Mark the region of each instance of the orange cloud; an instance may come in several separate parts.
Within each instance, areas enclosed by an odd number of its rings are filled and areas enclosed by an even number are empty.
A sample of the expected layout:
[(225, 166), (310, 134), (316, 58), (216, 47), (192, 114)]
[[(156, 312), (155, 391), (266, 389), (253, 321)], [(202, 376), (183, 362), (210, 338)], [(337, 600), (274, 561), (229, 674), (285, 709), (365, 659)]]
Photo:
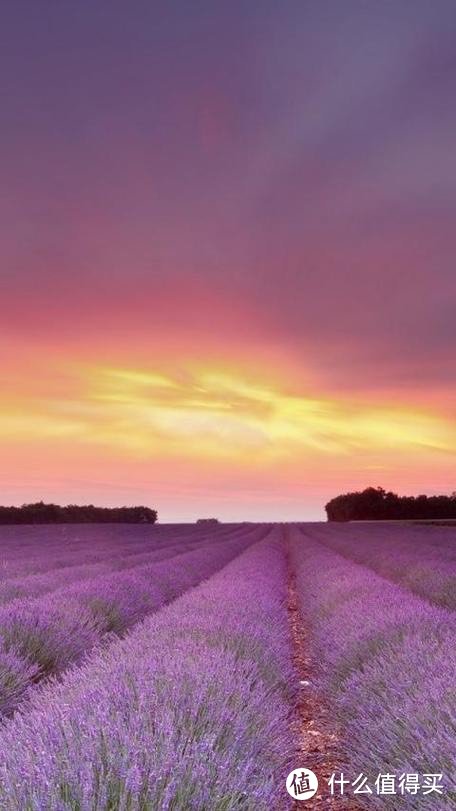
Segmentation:
[[(292, 517), (309, 514), (303, 504), (322, 505), (327, 497), (342, 489), (373, 483), (404, 489), (450, 488), (450, 472), (456, 450), (456, 430), (449, 414), (407, 402), (401, 403), (300, 392), (278, 374), (257, 367), (255, 375), (223, 363), (182, 361), (179, 369), (141, 366), (72, 363), (41, 369), (4, 397), (0, 408), (0, 439), (3, 450), (4, 469), (2, 487), (16, 501), (46, 495), (63, 500), (85, 500), (107, 502), (145, 500), (167, 505), (165, 514), (172, 519), (186, 503), (185, 516), (203, 511), (197, 504), (226, 505), (227, 516), (240, 518), (243, 508), (250, 510), (250, 517), (260, 517), (265, 504)], [(148, 497), (143, 493), (147, 482), (153, 481)]]
[(31, 437), (44, 440), (55, 436), (73, 438), (94, 445), (100, 444), (143, 455), (159, 450), (163, 455), (178, 448), (180, 454), (201, 457), (207, 454), (244, 458), (254, 449), (266, 459), (289, 458), (305, 455), (344, 456), (358, 451), (381, 453), (456, 452), (456, 433), (452, 422), (443, 416), (408, 404), (382, 405), (332, 397), (291, 394), (268, 383), (248, 380), (244, 376), (202, 365), (195, 367), (190, 364), (184, 377), (156, 370), (92, 366), (79, 372), (80, 380), (72, 382), (70, 396), (49, 397), (28, 395), (3, 404), (0, 413), (0, 433), (5, 440), (18, 443)]

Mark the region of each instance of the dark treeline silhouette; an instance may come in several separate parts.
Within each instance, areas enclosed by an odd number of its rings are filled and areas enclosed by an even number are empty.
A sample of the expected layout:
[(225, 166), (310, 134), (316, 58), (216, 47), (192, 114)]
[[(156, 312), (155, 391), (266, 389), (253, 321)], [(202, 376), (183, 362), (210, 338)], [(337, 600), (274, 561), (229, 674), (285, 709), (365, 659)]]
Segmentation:
[(361, 492), (353, 492), (337, 496), (325, 505), (328, 521), (373, 520), (398, 520), (402, 519), (415, 520), (456, 519), (456, 492), (449, 496), (444, 495), (428, 496), (424, 495), (412, 496), (400, 496), (392, 492), (388, 492), (381, 488), (370, 487)]
[(156, 523), (157, 511), (144, 506), (111, 508), (97, 507), (91, 505), (79, 506), (75, 505), (61, 506), (53, 504), (46, 504), (42, 501), (32, 504), (26, 504), (20, 507), (0, 507), (0, 524), (76, 523)]

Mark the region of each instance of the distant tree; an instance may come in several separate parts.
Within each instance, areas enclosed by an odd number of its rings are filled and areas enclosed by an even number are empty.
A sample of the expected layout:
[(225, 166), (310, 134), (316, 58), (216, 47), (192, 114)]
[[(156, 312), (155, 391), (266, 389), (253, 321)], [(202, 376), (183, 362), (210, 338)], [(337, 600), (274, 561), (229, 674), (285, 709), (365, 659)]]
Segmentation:
[(373, 520), (456, 519), (456, 496), (454, 492), (449, 496), (444, 495), (430, 496), (422, 494), (418, 496), (399, 496), (380, 487), (369, 487), (362, 491), (346, 493), (333, 498), (325, 507), (328, 521)]
[(198, 525), (202, 524), (209, 525), (216, 525), (220, 523), (218, 519), (216, 518), (201, 518), (196, 521)]
[(30, 504), (25, 504), (20, 507), (0, 507), (0, 524), (75, 523), (156, 523), (158, 515), (156, 510), (144, 506), (111, 508), (96, 507), (92, 505), (79, 506), (75, 505), (70, 505), (63, 507), (53, 504), (46, 504), (41, 501)]

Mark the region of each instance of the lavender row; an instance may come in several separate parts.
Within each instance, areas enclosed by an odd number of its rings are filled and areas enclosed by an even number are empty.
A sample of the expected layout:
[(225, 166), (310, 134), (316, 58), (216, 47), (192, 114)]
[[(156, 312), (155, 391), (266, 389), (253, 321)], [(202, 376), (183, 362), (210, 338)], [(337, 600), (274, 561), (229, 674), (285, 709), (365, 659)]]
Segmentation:
[[(384, 580), (368, 569), (351, 562), (294, 529), (291, 543), (292, 559), (296, 568), (297, 586), (303, 620), (311, 627), (316, 658), (320, 663), (317, 686), (327, 696), (334, 716), (341, 724), (347, 752), (347, 771), (355, 778), (360, 773), (376, 776), (379, 772), (402, 773), (443, 773), (447, 793), (437, 799), (439, 809), (454, 809), (456, 800), (454, 790), (456, 751), (456, 701), (454, 686), (456, 676), (455, 619), (451, 612), (428, 604), (401, 588)], [(370, 806), (377, 801), (385, 808), (397, 809), (403, 805), (416, 809), (432, 807), (432, 798), (416, 796), (403, 798), (396, 796), (368, 797)]]
[(18, 713), (3, 729), (0, 736), (0, 805), (7, 811), (21, 807), (36, 811), (64, 811), (68, 809), (135, 811), (196, 811), (200, 809), (260, 811), (282, 807), (285, 777), (289, 768), (288, 730), (292, 673), (285, 598), (285, 563), (278, 533), (275, 529), (270, 537), (250, 548), (213, 578), (141, 624), (128, 637), (97, 653), (89, 663), (68, 673), (61, 684), (47, 685), (35, 695), (25, 713)]
[[(208, 530), (196, 525), (95, 525), (0, 527), (0, 581), (8, 580), (17, 576), (42, 573), (81, 564), (97, 564), (136, 554), (148, 549), (164, 548), (169, 544), (194, 539), (208, 534)], [(211, 537), (221, 538), (231, 533), (234, 527), (229, 525), (211, 528)], [(23, 536), (27, 533), (26, 542)]]
[[(35, 574), (81, 564), (96, 564), (108, 561), (117, 557), (138, 553), (145, 549), (165, 546), (169, 543), (201, 536), (203, 532), (200, 526), (193, 525), (117, 525), (25, 526), (0, 526), (0, 581), (27, 574)], [(222, 537), (231, 531), (234, 527), (221, 526), (211, 530), (212, 537)]]
[(157, 561), (175, 556), (179, 551), (192, 549), (195, 545), (184, 541), (179, 544), (169, 544), (165, 546), (159, 546), (148, 552), (137, 552), (133, 554), (116, 557), (98, 563), (76, 564), (39, 573), (10, 578), (0, 583), (0, 604), (5, 604), (18, 599), (33, 599), (61, 588), (67, 587), (73, 584), (108, 574), (114, 571), (120, 571), (143, 565), (148, 562)]
[(382, 576), (405, 587), (416, 594), (438, 605), (451, 609), (456, 609), (456, 535), (454, 530), (447, 528), (408, 526), (393, 524), (386, 526), (371, 524), (363, 525), (349, 524), (336, 527), (326, 526), (310, 530), (314, 537), (341, 554), (356, 562), (364, 564)]
[[(0, 604), (5, 604), (18, 599), (34, 599), (42, 595), (70, 586), (75, 583), (105, 575), (114, 571), (122, 571), (172, 557), (183, 551), (187, 551), (207, 543), (215, 544), (222, 541), (227, 536), (221, 533), (215, 536), (210, 533), (199, 531), (183, 535), (177, 535), (178, 540), (169, 539), (166, 543), (141, 544), (140, 551), (134, 550), (121, 555), (115, 553), (98, 563), (85, 563), (50, 569), (44, 572), (9, 578), (0, 583)], [(239, 528), (235, 532), (245, 532), (245, 529)], [(232, 529), (229, 538), (235, 537)]]
[[(1, 550), (0, 567), (0, 582), (16, 577), (46, 572), (81, 564), (98, 564), (116, 557), (137, 553), (148, 546), (155, 549), (166, 544), (166, 538), (156, 532), (138, 533), (135, 527), (125, 527), (123, 533), (119, 524), (112, 535), (109, 526), (80, 528), (86, 531), (81, 538), (79, 527), (39, 527), (44, 537), (35, 536), (35, 543), (31, 543), (24, 547), (19, 543), (14, 546), (14, 537), (10, 536), (9, 545), (5, 543), (4, 528), (0, 527)], [(24, 528), (7, 528), (21, 533)], [(36, 530), (36, 527), (27, 527), (28, 530)]]
[(0, 610), (0, 712), (9, 715), (37, 681), (62, 672), (72, 663), (77, 663), (109, 633), (121, 634), (149, 613), (155, 611), (222, 567), (255, 539), (255, 535), (243, 533), (217, 544), (182, 553), (167, 561), (144, 566), (134, 570), (110, 575), (83, 582), (61, 592), (54, 592), (38, 600), (18, 601)]

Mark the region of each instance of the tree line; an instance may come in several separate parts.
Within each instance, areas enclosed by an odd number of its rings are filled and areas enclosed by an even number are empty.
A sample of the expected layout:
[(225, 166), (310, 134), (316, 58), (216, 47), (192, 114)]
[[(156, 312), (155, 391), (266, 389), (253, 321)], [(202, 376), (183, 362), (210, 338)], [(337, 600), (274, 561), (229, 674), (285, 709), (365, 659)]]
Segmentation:
[(328, 521), (373, 520), (407, 520), (456, 519), (456, 491), (450, 495), (441, 495), (429, 496), (425, 495), (411, 496), (400, 496), (393, 492), (387, 491), (380, 487), (369, 487), (360, 492), (352, 492), (339, 495), (328, 502), (325, 507)]
[(80, 506), (76, 505), (60, 506), (52, 503), (48, 504), (41, 501), (33, 504), (25, 504), (20, 507), (0, 507), (0, 524), (81, 523), (155, 523), (158, 516), (157, 511), (144, 506), (109, 508), (90, 505)]

